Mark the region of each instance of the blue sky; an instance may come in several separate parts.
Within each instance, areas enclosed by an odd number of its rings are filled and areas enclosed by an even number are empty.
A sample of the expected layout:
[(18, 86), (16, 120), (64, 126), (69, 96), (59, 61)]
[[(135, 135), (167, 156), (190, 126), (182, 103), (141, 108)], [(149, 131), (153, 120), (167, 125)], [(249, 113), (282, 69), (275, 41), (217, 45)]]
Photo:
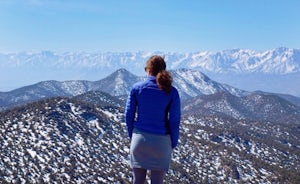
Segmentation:
[(0, 52), (31, 51), (51, 50), (56, 51), (86, 51), (90, 52), (99, 51), (104, 52), (111, 51), (115, 52), (138, 51), (188, 52), (201, 51), (216, 51), (237, 48), (251, 49), (259, 51), (271, 49), (279, 47), (300, 48), (300, 0), (294, 0), (164, 0), (121, 0), (117, 1), (111, 0), (84, 0), (80, 1), (72, 0), (0, 0)]

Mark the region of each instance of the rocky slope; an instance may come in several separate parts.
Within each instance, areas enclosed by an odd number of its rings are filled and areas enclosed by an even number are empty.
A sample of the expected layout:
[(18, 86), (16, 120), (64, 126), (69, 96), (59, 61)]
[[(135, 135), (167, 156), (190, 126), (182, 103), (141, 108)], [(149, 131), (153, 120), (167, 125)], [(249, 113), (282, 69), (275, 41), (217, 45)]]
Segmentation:
[[(119, 101), (114, 97), (102, 92), (89, 92), (73, 98), (59, 97), (47, 99), (11, 109), (0, 113), (0, 156), (0, 183), (7, 183), (128, 183), (132, 182), (130, 169), (128, 164), (129, 142), (123, 118), (123, 100)], [(196, 113), (189, 114), (183, 113), (180, 131), (180, 139), (179, 146), (174, 150), (171, 166), (166, 178), (166, 183), (298, 183), (300, 174), (299, 162), (300, 152), (300, 124), (295, 122), (281, 123), (262, 121), (241, 120), (219, 115), (208, 115)]]

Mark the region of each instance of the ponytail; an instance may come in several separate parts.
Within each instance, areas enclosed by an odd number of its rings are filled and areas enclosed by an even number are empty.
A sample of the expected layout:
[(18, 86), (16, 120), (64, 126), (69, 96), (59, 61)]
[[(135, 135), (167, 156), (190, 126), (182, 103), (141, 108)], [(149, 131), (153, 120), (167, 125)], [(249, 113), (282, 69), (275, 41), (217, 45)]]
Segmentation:
[(156, 77), (156, 81), (158, 85), (159, 88), (164, 91), (168, 94), (169, 94), (172, 88), (172, 78), (169, 72), (168, 72), (164, 70), (163, 70), (159, 72)]
[(166, 64), (163, 57), (156, 55), (152, 55), (146, 63), (145, 71), (148, 68), (151, 73), (151, 75), (156, 76), (156, 82), (159, 88), (169, 94), (172, 88), (172, 78), (170, 73), (166, 71)]

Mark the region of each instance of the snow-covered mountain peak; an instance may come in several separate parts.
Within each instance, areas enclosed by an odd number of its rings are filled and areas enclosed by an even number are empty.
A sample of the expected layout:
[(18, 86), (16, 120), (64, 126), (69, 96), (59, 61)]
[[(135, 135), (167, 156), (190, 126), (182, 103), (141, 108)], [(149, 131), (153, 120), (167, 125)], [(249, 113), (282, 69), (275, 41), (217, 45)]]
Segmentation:
[(178, 89), (180, 94), (183, 99), (197, 96), (198, 95), (206, 95), (213, 94), (218, 92), (225, 91), (231, 94), (238, 96), (242, 96), (246, 94), (247, 92), (230, 86), (228, 85), (221, 84), (217, 82), (212, 80), (207, 76), (201, 72), (196, 70), (183, 69), (179, 69), (177, 70), (173, 70), (171, 71), (173, 79), (173, 85)]
[(249, 90), (248, 86), (252, 86), (250, 90), (266, 90), (276, 92), (278, 91), (295, 95), (299, 94), (299, 88), (292, 86), (299, 86), (291, 84), (285, 91), (279, 89), (273, 90), (254, 82), (249, 85), (247, 80), (249, 75), (263, 75), (274, 76), (277, 78), (282, 78), (287, 75), (295, 75), (291, 77), (296, 79), (300, 72), (300, 49), (284, 48), (285, 47), (264, 51), (257, 51), (246, 49), (231, 49), (214, 52), (209, 51), (193, 52), (149, 52), (145, 51), (131, 52), (96, 52), (92, 53), (86, 52), (73, 52), (57, 53), (50, 51), (45, 51), (33, 53), (31, 52), (9, 53), (0, 53), (0, 83), (4, 85), (0, 87), (0, 91), (4, 91), (11, 90), (24, 85), (34, 83), (38, 77), (39, 81), (54, 80), (60, 81), (71, 80), (83, 80), (96, 81), (105, 77), (120, 68), (123, 68), (138, 76), (144, 76), (145, 74), (143, 69), (147, 60), (150, 56), (155, 54), (164, 56), (167, 63), (167, 70), (175, 70), (184, 68), (201, 71), (216, 80), (233, 85), (236, 82), (228, 80), (233, 76), (234, 78), (245, 79), (237, 87)]
[[(140, 73), (147, 59), (153, 54), (164, 55), (170, 69), (186, 68), (193, 69), (199, 69), (204, 72), (208, 71), (216, 73), (221, 72), (249, 73), (250, 72), (281, 74), (300, 71), (299, 65), (300, 59), (300, 49), (294, 49), (281, 47), (275, 49), (259, 52), (247, 49), (231, 49), (215, 52), (205, 51), (189, 53), (170, 52), (166, 53), (160, 52), (112, 52), (98, 53), (76, 52), (55, 53), (50, 51), (43, 51), (36, 53), (23, 52), (21, 53), (9, 53), (11, 54), (0, 53), (0, 59), (1, 67), (13, 66), (18, 67), (27, 66), (34, 63), (35, 65), (48, 67), (51, 66), (56, 68), (67, 67), (78, 67), (91, 68), (89, 67), (105, 68), (111, 71), (117, 68), (125, 68), (134, 73)], [(287, 68), (285, 63), (288, 63), (291, 67)], [(243, 63), (243, 65), (239, 64), (237, 63)]]

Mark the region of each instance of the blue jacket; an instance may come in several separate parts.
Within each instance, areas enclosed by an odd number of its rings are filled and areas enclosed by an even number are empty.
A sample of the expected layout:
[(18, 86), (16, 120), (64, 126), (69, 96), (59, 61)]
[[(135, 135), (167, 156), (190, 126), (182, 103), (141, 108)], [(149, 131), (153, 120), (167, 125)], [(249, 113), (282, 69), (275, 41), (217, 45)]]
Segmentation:
[(125, 114), (125, 119), (128, 131), (129, 136), (131, 139), (133, 130), (135, 128), (140, 131), (150, 133), (157, 134), (161, 135), (170, 134), (171, 138), (172, 148), (174, 148), (177, 146), (179, 137), (179, 128), (181, 115), (180, 106), (180, 100), (179, 95), (177, 90), (174, 86), (169, 94), (168, 94), (157, 87), (155, 76), (149, 76), (145, 81), (137, 83), (132, 88), (127, 100)]

